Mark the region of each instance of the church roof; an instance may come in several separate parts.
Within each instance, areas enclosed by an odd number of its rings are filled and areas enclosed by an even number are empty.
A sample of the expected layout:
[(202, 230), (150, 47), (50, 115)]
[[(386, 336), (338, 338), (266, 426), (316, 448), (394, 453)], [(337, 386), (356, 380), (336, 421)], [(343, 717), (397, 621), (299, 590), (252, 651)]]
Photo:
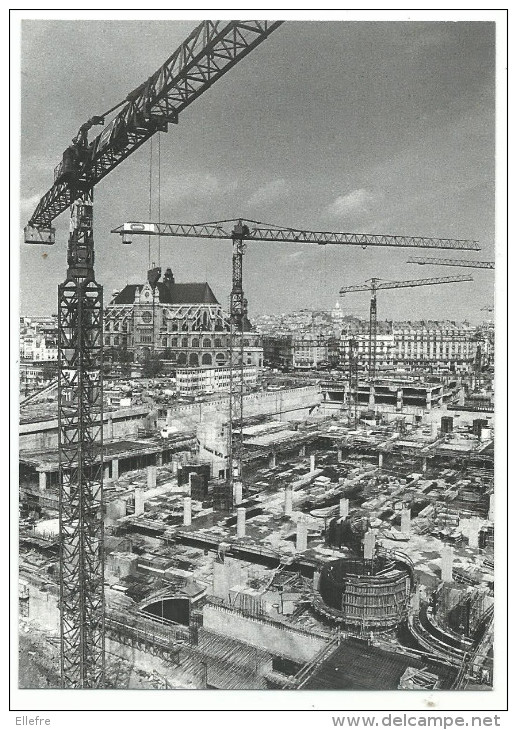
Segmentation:
[[(169, 304), (219, 304), (209, 285), (207, 282), (197, 283), (175, 283), (157, 282), (160, 303)], [(133, 304), (138, 290), (142, 288), (142, 285), (132, 284), (124, 287), (112, 300), (111, 304)]]

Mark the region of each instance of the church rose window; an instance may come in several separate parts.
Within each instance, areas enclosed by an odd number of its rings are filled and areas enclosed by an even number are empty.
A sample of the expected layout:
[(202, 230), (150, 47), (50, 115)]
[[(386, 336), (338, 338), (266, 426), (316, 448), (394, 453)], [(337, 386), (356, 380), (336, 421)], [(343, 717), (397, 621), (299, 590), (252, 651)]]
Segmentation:
[(150, 323), (152, 319), (152, 316), (150, 312), (146, 311), (144, 313), (143, 311), (142, 318), (143, 322), (148, 323)]

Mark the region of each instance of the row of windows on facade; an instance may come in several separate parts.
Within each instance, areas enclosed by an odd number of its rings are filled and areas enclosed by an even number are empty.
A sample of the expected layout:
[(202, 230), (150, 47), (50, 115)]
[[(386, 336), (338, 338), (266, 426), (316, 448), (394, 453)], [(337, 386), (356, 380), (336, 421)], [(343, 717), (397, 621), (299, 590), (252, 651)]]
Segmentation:
[[(170, 320), (167, 316), (157, 317), (153, 318), (151, 312), (145, 311), (140, 317), (140, 321), (136, 321), (136, 325), (146, 325), (159, 324), (161, 329), (167, 329), (171, 332), (188, 331), (196, 331), (200, 332), (207, 331), (225, 331), (224, 322), (220, 318), (214, 321), (204, 315), (201, 320), (194, 320), (184, 319), (180, 322), (174, 320)], [(113, 331), (118, 331), (121, 325), (122, 330), (127, 331), (128, 324), (128, 320), (124, 319), (121, 323), (114, 321), (108, 319), (105, 323), (105, 328), (108, 332), (112, 326)]]
[[(195, 349), (200, 347), (207, 348), (217, 348), (230, 347), (230, 338), (215, 338), (213, 341), (208, 338), (201, 340), (197, 338), (192, 338), (189, 345), (189, 339), (185, 337), (180, 340), (176, 338), (169, 339), (165, 337), (161, 337), (161, 346), (165, 348), (191, 348)], [(107, 345), (111, 344), (116, 345), (123, 344), (127, 338), (116, 335), (112, 338), (109, 335), (104, 337), (104, 343)], [(145, 344), (150, 344), (154, 341), (152, 334), (140, 334), (139, 342)], [(242, 342), (244, 347), (257, 346), (261, 346), (256, 342), (246, 339)]]
[[(417, 352), (460, 352), (471, 353), (475, 351), (474, 343), (451, 343), (440, 345), (436, 345), (430, 344), (413, 346), (403, 345), (389, 345), (376, 343), (375, 350), (378, 352), (383, 352), (397, 354)], [(368, 352), (369, 348), (368, 344), (360, 345), (355, 349), (361, 353)], [(340, 349), (341, 354), (348, 354), (350, 347), (344, 347)]]

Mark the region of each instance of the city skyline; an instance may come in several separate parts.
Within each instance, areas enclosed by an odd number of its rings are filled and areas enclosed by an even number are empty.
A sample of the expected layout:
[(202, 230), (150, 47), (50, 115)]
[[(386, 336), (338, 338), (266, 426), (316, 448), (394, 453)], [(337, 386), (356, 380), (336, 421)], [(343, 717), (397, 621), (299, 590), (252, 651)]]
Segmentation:
[[(161, 219), (187, 223), (241, 216), (307, 229), (461, 237), (479, 240), (483, 250), (470, 258), (493, 258), (493, 23), (342, 23), (304, 22), (287, 24), (232, 74), (186, 113), (188, 119), (161, 136)], [(22, 85), (21, 226), (25, 224), (43, 191), (50, 187), (52, 170), (82, 122), (116, 103), (163, 61), (194, 23), (110, 21), (106, 22), (24, 21), (22, 36)], [(342, 285), (359, 283), (374, 275), (388, 279), (415, 278), (414, 267), (405, 264), (414, 249), (392, 250), (328, 247), (249, 243), (245, 259), (244, 286), (252, 314), (333, 306)], [(94, 228), (97, 254), (96, 273), (108, 299), (113, 289), (144, 280), (147, 266), (147, 239), (136, 239), (129, 251), (108, 231), (128, 219), (149, 219), (149, 143), (97, 190)], [(385, 292), (379, 304), (379, 318), (477, 319), (475, 309), (492, 301), (493, 275), (481, 270), (471, 284), (437, 291)], [(64, 279), (68, 217), (65, 213), (57, 221), (56, 245), (52, 248), (21, 246), (21, 310), (36, 315), (55, 311), (55, 286)], [(171, 266), (179, 282), (208, 280), (220, 302), (225, 306), (230, 288), (230, 245), (162, 240), (162, 269)], [(341, 299), (343, 308), (367, 313), (367, 296), (355, 295)], [(158, 142), (153, 141), (153, 220), (157, 220)], [(59, 63), (51, 58), (51, 47), (60, 46)], [(103, 47), (102, 61), (96, 56), (94, 39)], [(127, 68), (126, 48), (131, 47), (132, 66)], [(439, 274), (444, 268), (427, 267), (430, 276)], [(36, 57), (47, 57), (49, 63), (35, 64)]]

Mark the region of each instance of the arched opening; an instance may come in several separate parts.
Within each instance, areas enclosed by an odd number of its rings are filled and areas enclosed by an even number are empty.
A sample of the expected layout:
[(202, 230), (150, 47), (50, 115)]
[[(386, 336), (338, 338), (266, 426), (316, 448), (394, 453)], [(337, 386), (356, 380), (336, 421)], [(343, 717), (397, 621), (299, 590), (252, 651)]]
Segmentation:
[(179, 352), (177, 359), (177, 362), (178, 366), (186, 366), (187, 362), (187, 354), (183, 352)]
[(191, 353), (189, 359), (189, 365), (192, 367), (198, 367), (199, 365), (199, 359), (197, 354), (195, 353)]
[(210, 348), (211, 346), (211, 340), (208, 338), (204, 338), (202, 343), (204, 348)]
[(204, 353), (202, 356), (202, 365), (212, 365), (212, 356), (208, 353)]
[(220, 365), (224, 364), (225, 360), (225, 355), (222, 353), (217, 353), (216, 356), (216, 361), (218, 365)]
[(143, 609), (144, 613), (176, 623), (188, 626), (190, 617), (190, 603), (188, 598), (177, 597), (173, 598), (165, 598), (150, 604)]

